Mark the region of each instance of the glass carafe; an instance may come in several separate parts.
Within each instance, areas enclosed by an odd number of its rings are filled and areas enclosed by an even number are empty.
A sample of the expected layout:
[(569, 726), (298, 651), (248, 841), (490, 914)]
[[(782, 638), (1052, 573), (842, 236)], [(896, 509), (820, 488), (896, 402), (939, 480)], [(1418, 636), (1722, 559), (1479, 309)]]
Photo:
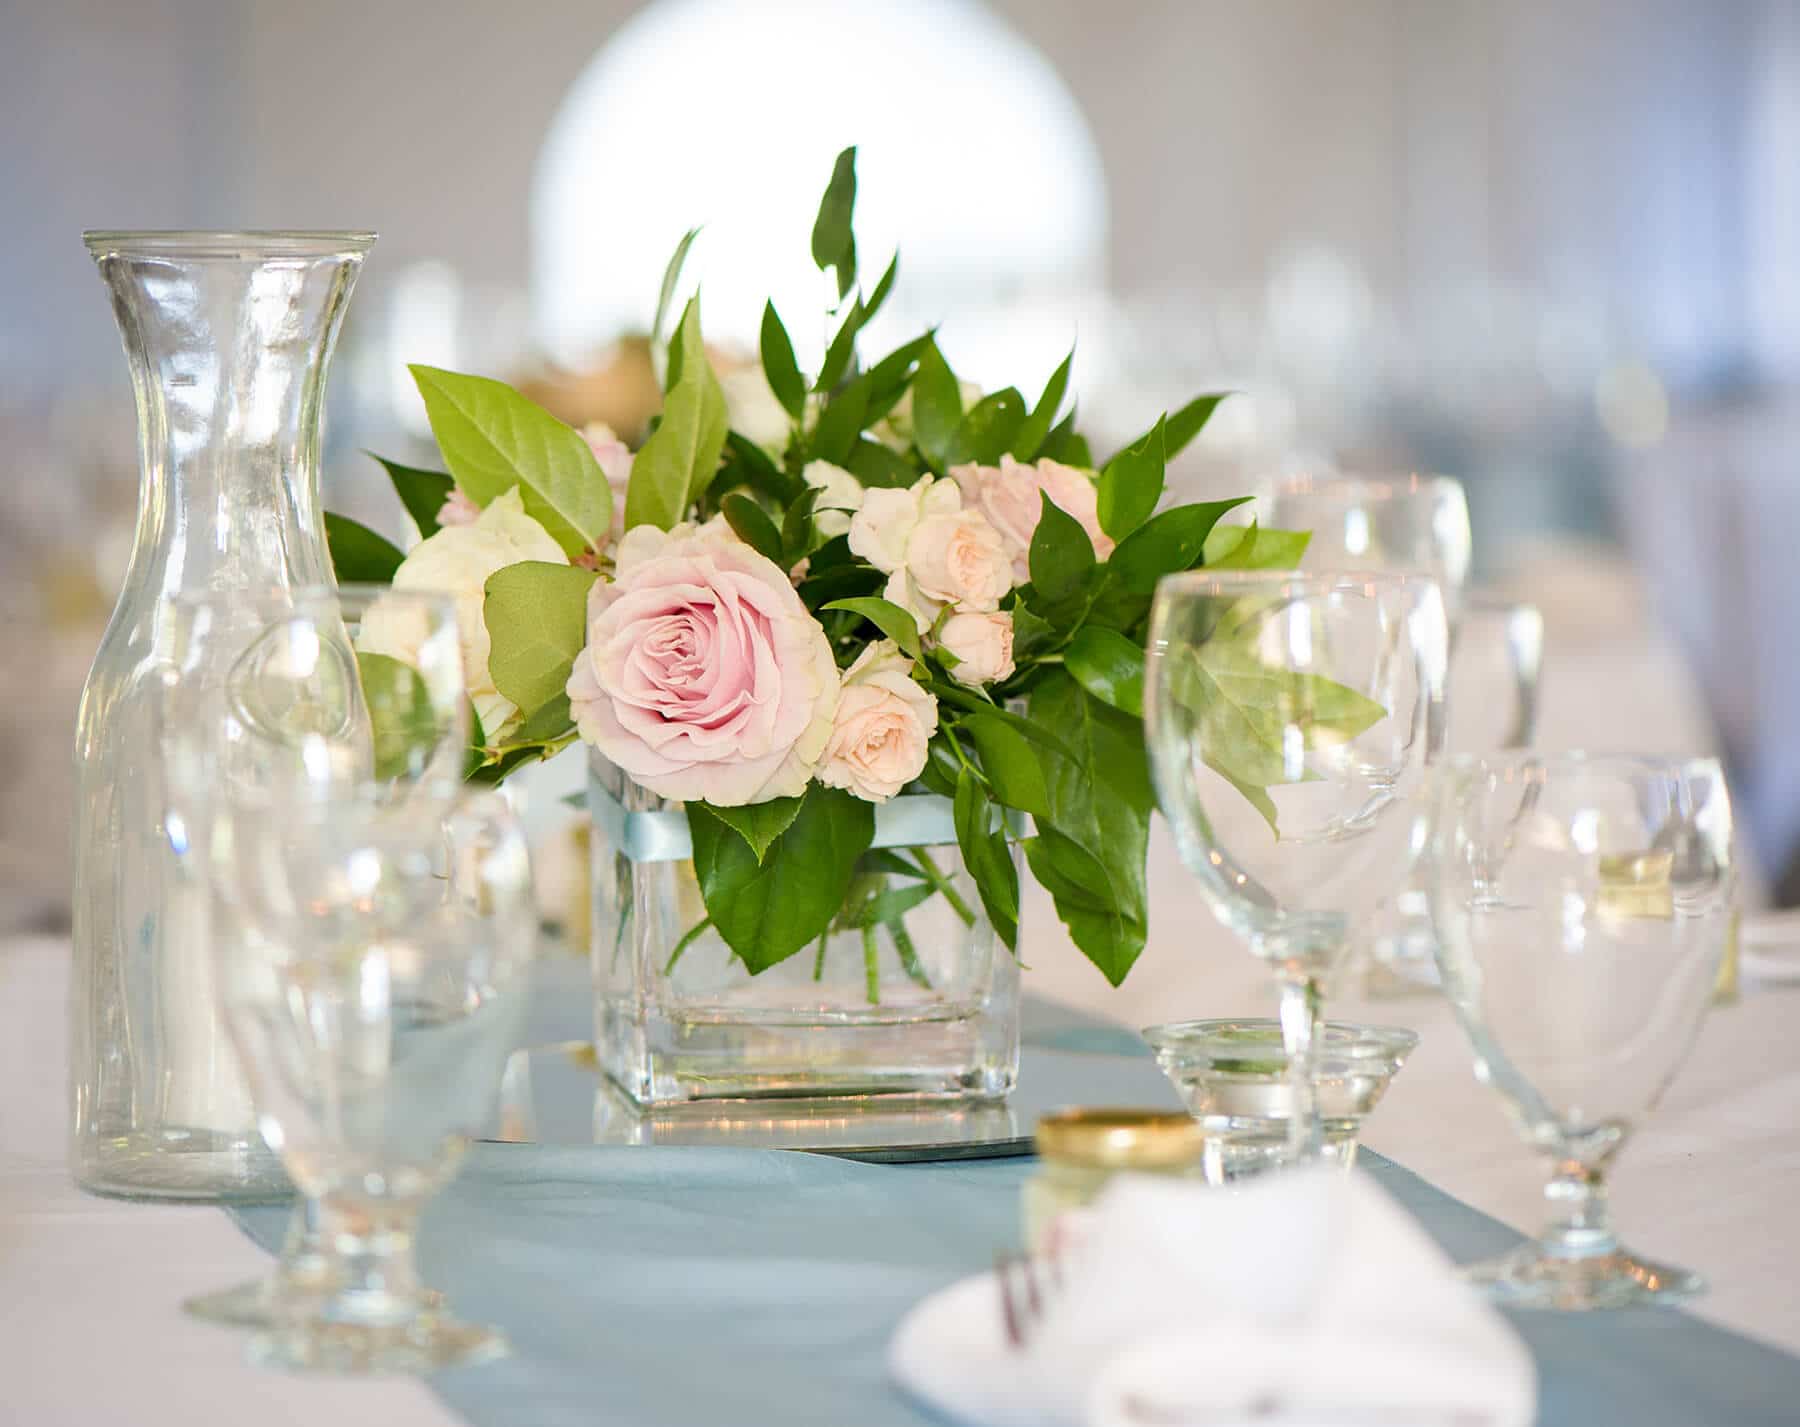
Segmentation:
[(169, 666), (168, 600), (183, 592), (259, 594), (332, 582), (317, 492), (321, 408), (331, 350), (372, 233), (96, 233), (85, 239), (108, 287), (130, 367), (139, 429), (140, 507), (132, 559), (117, 606), (94, 661), (80, 707), (75, 749), (77, 787), (70, 1040), (71, 1168), (77, 1183), (90, 1191), (144, 1198), (260, 1198), (287, 1193), (287, 1180), (259, 1134), (244, 1080), (216, 1014), (207, 946), (212, 911), (204, 894), (178, 874), (165, 828), (151, 684)]

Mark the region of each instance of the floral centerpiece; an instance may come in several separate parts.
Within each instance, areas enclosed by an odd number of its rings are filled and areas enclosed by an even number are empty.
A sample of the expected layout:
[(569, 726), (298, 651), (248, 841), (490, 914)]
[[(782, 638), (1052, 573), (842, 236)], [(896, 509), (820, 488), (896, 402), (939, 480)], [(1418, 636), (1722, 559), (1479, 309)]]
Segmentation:
[[(1201, 395), (1098, 463), (1077, 427), (1065, 359), (1034, 403), (1011, 387), (984, 395), (959, 382), (929, 331), (868, 362), (858, 338), (894, 288), (898, 258), (865, 291), (854, 236), (855, 150), (837, 161), (812, 233), (812, 257), (836, 281), (831, 340), (816, 373), (802, 373), (780, 314), (766, 306), (760, 340), (762, 414), (738, 421), (703, 341), (699, 297), (668, 323), (691, 232), (668, 267), (652, 337), (666, 360), (662, 413), (634, 452), (609, 429), (574, 430), (499, 381), (414, 367), (446, 472), (383, 463), (424, 538), (405, 555), (359, 525), (328, 519), (339, 576), (456, 592), (476, 731), (469, 773), (493, 781), (580, 740), (595, 759), (597, 959), (603, 1040), (625, 1041), (633, 1071), (617, 1072), (640, 1101), (802, 1088), (1007, 1089), (1017, 1032), (956, 1053), (949, 1081), (908, 1079), (908, 1052), (890, 1043), (897, 1024), (1014, 1016), (1012, 956), (1018, 945), (1020, 850), (1078, 947), (1117, 985), (1144, 948), (1148, 918), (1145, 865), (1152, 800), (1141, 721), (1145, 626), (1158, 579), (1200, 565), (1293, 566), (1305, 537), (1218, 522), (1237, 500), (1162, 507), (1165, 464), (1202, 431), (1222, 395)], [(900, 1068), (885, 1081), (869, 1065), (836, 1080), (796, 1066), (859, 1056), (819, 1037), (860, 1028), (889, 1035), (876, 1058)], [(828, 950), (841, 934), (863, 963), (854, 998), (824, 994)], [(717, 944), (734, 981), (702, 969), (686, 992), (672, 983), (700, 938)], [(744, 1026), (781, 1023), (819, 1032), (778, 1052), (753, 1044)], [(930, 946), (910, 927), (926, 902), (949, 918)], [(756, 978), (795, 964), (783, 996), (757, 993)], [(1257, 801), (1254, 777), (1237, 777), (1226, 740), (1216, 765)], [(700, 1026), (727, 1027), (692, 1068)], [(775, 1069), (733, 1074), (766, 1052)]]

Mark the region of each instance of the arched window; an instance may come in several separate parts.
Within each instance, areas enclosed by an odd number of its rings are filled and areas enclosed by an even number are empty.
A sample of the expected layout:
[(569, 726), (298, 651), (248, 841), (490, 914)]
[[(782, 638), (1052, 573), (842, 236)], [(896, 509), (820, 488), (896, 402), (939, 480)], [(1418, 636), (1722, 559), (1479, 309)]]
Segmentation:
[[(1097, 148), (1076, 103), (1050, 65), (1015, 32), (972, 0), (660, 0), (623, 25), (578, 78), (558, 111), (540, 155), (532, 199), (534, 326), (552, 358), (574, 364), (620, 333), (648, 326), (663, 265), (684, 229), (702, 223), (684, 285), (702, 284), (708, 336), (754, 346), (764, 298), (774, 298), (804, 359), (818, 357), (829, 284), (808, 261), (810, 225), (836, 153), (848, 143), (859, 146), (858, 240), (865, 287), (871, 287), (898, 244), (903, 265), (893, 301), (868, 338), (874, 351), (943, 319), (946, 352), (969, 376), (1024, 380), (1047, 375), (1071, 337), (1069, 317), (1047, 334), (1044, 319), (1104, 284), (1107, 233), (1107, 194)], [(999, 306), (1024, 322), (981, 321)]]

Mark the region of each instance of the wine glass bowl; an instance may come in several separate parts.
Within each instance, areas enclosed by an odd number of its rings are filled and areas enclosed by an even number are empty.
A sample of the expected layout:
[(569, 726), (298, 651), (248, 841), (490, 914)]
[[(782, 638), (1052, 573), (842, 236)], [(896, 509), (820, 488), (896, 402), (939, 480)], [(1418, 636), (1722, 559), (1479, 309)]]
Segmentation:
[(1412, 861), (1428, 760), (1440, 745), (1448, 633), (1437, 582), (1421, 575), (1200, 570), (1161, 581), (1153, 611), (1145, 666), (1147, 739), (1158, 796), (1181, 855), (1218, 918), (1274, 969), (1282, 987), (1282, 1023), (1298, 1111), (1292, 1119), (1296, 1157), (1317, 1158), (1323, 1146), (1311, 1082), (1312, 1040), (1324, 983), (1349, 942), (1398, 887)]
[(1550, 1161), (1553, 1222), (1536, 1240), (1471, 1272), (1501, 1300), (1526, 1305), (1582, 1310), (1689, 1296), (1704, 1287), (1695, 1274), (1642, 1261), (1619, 1245), (1606, 1210), (1605, 1174), (1634, 1129), (1653, 1110), (1684, 1060), (1707, 1006), (1729, 930), (1734, 890), (1731, 807), (1723, 773), (1713, 759), (1508, 754), (1451, 760), (1438, 789), (1429, 883), (1442, 983), (1474, 1050), (1477, 1075), (1498, 1092), (1524, 1140)]

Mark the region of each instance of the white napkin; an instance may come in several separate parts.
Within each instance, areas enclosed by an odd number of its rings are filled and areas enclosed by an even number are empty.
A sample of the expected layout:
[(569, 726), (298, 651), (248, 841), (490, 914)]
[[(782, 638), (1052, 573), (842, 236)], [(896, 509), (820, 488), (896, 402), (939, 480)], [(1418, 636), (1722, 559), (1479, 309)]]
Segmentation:
[(1143, 1176), (1117, 1179), (1069, 1237), (1061, 1259), (1061, 1286), (1018, 1350), (1006, 1342), (998, 1283), (991, 1273), (963, 1281), (924, 1301), (903, 1320), (890, 1347), (889, 1370), (903, 1387), (946, 1414), (984, 1427), (1225, 1427), (1237, 1423), (1291, 1427), (1528, 1427), (1535, 1414), (1536, 1373), (1528, 1351), (1501, 1316), (1458, 1279), (1447, 1256), (1367, 1177), (1326, 1171), (1270, 1177), (1231, 1191)]

